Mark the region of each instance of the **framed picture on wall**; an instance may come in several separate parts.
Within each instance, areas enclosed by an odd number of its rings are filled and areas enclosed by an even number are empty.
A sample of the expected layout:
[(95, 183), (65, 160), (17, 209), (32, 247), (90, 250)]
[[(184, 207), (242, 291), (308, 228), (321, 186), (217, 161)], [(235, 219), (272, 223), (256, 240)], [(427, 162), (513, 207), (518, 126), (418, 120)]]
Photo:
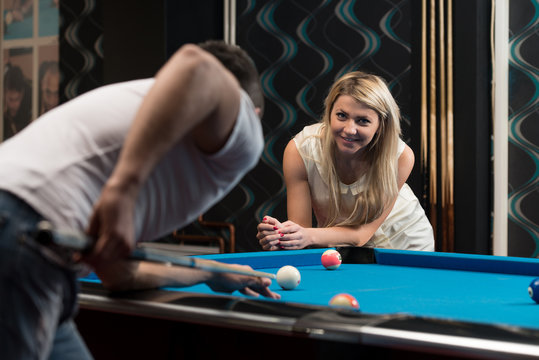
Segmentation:
[(3, 39), (7, 40), (27, 38), (32, 38), (33, 34), (34, 0), (3, 0), (3, 22), (4, 34)]
[(59, 60), (58, 36), (59, 30), (59, 0), (0, 0), (0, 11), (3, 15), (0, 21), (0, 61), (3, 67), (3, 75), (0, 79), (0, 84), (2, 115), (0, 126), (0, 141), (8, 138), (20, 131), (31, 122), (47, 111), (58, 105), (60, 76), (58, 64)]
[(3, 51), (4, 63), (3, 100), (3, 136), (5, 140), (21, 130), (32, 121), (33, 72), (32, 68), (33, 60), (33, 50), (30, 46), (23, 48), (14, 48)]
[(39, 66), (38, 71), (38, 111), (37, 115), (40, 116), (58, 105), (59, 101), (60, 72), (59, 69), (59, 51), (57, 45), (51, 45), (49, 46), (42, 46), (38, 48), (38, 62)]
[(59, 0), (39, 0), (39, 37), (52, 36), (58, 36), (59, 30)]

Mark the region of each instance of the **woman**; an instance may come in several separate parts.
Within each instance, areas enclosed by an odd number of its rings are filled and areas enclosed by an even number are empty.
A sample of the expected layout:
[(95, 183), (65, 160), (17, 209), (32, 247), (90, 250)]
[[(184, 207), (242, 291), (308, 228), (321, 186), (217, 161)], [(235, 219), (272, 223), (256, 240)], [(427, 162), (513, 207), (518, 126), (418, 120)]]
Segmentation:
[[(414, 166), (414, 153), (400, 138), (400, 115), (398, 107), (385, 82), (379, 77), (358, 71), (346, 74), (334, 83), (326, 99), (324, 115), (320, 123), (307, 126), (289, 142), (284, 153), (283, 168), (287, 191), (288, 221), (282, 222), (267, 215), (259, 225), (257, 237), (263, 250), (298, 249), (311, 247), (359, 246), (434, 251), (434, 241), (432, 228), (418, 200), (406, 182)], [(312, 210), (315, 215), (318, 227), (312, 228)]]

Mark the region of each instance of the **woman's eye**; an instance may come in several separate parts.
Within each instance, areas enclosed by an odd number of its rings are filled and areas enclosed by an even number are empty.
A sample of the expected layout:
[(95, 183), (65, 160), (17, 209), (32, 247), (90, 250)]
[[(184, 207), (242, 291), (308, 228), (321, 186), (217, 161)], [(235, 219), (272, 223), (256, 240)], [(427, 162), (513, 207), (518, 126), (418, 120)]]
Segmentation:
[(366, 124), (370, 123), (370, 120), (366, 118), (360, 118), (355, 121), (359, 124)]
[(346, 118), (346, 115), (345, 114), (341, 112), (337, 112), (336, 114), (337, 118), (342, 119)]

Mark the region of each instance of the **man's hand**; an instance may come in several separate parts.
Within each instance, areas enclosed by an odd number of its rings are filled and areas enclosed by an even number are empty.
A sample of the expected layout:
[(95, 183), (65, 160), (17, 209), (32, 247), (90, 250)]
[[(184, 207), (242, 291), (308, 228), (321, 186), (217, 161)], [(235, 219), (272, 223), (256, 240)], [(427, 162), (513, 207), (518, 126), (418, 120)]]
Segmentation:
[(82, 259), (84, 261), (95, 267), (103, 266), (110, 262), (125, 258), (131, 253), (134, 248), (135, 241), (134, 236), (134, 220), (135, 196), (114, 186), (105, 185), (102, 193), (94, 208), (87, 231), (88, 235), (97, 240), (91, 253)]
[[(280, 295), (269, 290), (269, 286), (271, 285), (271, 279), (251, 276), (247, 276), (228, 273), (215, 273), (213, 277), (205, 283), (213, 290), (213, 291), (231, 293), (237, 290), (246, 295), (258, 297), (260, 295), (274, 299), (280, 299)], [(238, 268), (251, 269), (251, 267), (244, 265), (236, 265)]]

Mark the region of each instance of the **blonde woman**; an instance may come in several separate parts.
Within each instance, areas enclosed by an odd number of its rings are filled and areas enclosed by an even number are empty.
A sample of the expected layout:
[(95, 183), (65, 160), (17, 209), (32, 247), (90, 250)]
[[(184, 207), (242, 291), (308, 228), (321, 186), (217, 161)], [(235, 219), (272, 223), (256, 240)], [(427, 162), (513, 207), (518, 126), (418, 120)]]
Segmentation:
[[(264, 250), (299, 249), (310, 247), (357, 246), (434, 251), (433, 229), (416, 196), (406, 183), (414, 164), (414, 153), (400, 138), (400, 111), (386, 84), (380, 77), (357, 71), (344, 75), (334, 83), (325, 101), (325, 110), (321, 122), (307, 126), (290, 141), (284, 152), (283, 168), (287, 191), (288, 221), (282, 222), (267, 215), (258, 226), (257, 239)], [(314, 228), (312, 222), (313, 210), (318, 227)]]

